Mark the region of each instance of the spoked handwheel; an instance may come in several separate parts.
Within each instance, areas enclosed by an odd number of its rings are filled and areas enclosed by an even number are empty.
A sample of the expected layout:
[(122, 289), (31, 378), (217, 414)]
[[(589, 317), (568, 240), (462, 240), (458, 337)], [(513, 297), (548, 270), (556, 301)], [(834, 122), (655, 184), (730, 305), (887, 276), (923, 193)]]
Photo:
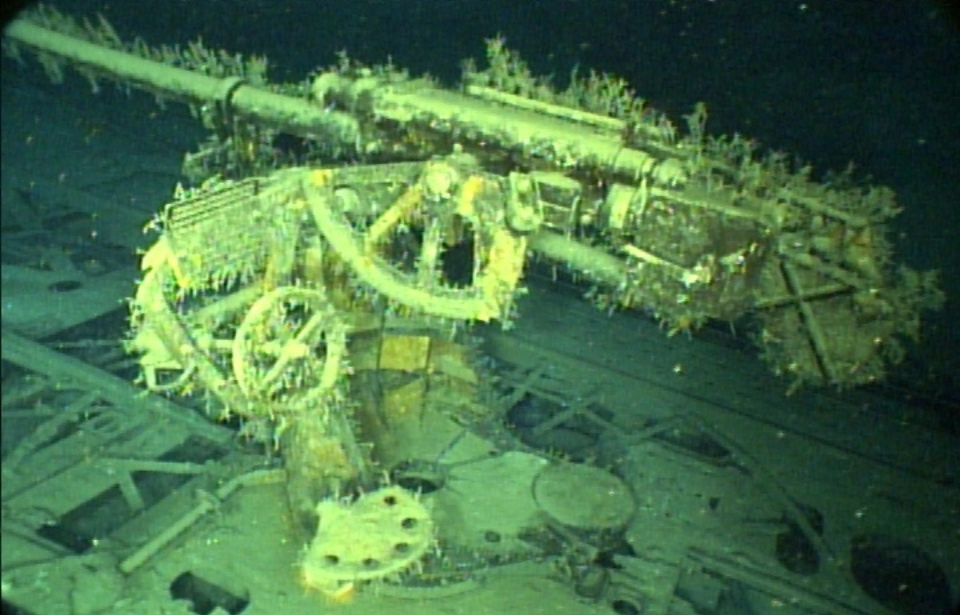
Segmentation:
[(287, 407), (294, 406), (320, 398), (335, 387), (345, 353), (346, 341), (345, 327), (323, 292), (317, 289), (287, 286), (270, 291), (253, 303), (237, 330), (233, 345), (232, 366), (237, 383), (249, 400)]

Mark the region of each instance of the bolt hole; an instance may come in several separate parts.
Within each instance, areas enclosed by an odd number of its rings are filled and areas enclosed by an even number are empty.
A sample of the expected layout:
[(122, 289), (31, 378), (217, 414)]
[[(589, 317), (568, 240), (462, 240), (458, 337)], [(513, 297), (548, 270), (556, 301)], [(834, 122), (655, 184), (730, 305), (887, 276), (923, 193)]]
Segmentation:
[(612, 602), (611, 605), (612, 610), (619, 615), (641, 615), (643, 612), (643, 608), (632, 600), (622, 599), (617, 599)]
[(497, 543), (501, 541), (501, 535), (497, 531), (489, 530), (484, 533), (484, 541), (491, 543)]

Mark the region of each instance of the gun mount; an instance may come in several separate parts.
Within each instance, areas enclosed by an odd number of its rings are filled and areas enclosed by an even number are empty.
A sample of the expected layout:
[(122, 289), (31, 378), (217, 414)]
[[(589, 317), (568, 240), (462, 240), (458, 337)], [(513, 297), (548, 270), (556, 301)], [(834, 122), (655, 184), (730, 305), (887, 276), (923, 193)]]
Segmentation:
[[(342, 58), (339, 65), (300, 84), (269, 84), (264, 60), (219, 54), (196, 43), (181, 51), (123, 42), (107, 24), (81, 26), (53, 11), (41, 11), (12, 25), (7, 34), (10, 49), (33, 50), (54, 78), (69, 64), (93, 81), (113, 80), (191, 105), (214, 134), (205, 148), (187, 157), (185, 171), (198, 185), (209, 178), (268, 178), (288, 162), (273, 144), (280, 134), (306, 139), (310, 166), (360, 160), (329, 205), (331, 215), (370, 215), (349, 207), (381, 208), (396, 195), (375, 193), (386, 184), (405, 181), (412, 191), (359, 242), (370, 247), (398, 225), (429, 237), (419, 279), (425, 287), (441, 282), (443, 255), (467, 239), (454, 237), (457, 217), (492, 241), (511, 242), (494, 248), (494, 262), (503, 250), (545, 257), (556, 266), (569, 269), (593, 289), (589, 294), (601, 307), (648, 309), (672, 334), (697, 328), (709, 319), (732, 321), (749, 313), (759, 322), (757, 340), (765, 360), (796, 383), (848, 386), (876, 381), (904, 357), (903, 342), (919, 335), (919, 313), (941, 302), (934, 274), (913, 271), (895, 264), (884, 226), (898, 209), (891, 189), (861, 184), (847, 172), (817, 183), (808, 167), (795, 168), (782, 153), (760, 155), (754, 143), (742, 137), (711, 137), (705, 132), (706, 108), (701, 103), (685, 119), (685, 131), (643, 104), (621, 79), (595, 73), (559, 93), (529, 74), (524, 62), (495, 38), (487, 42), (488, 68), (482, 72), (468, 64), (461, 90), (450, 90), (425, 79), (413, 79), (391, 66), (364, 68)], [(458, 178), (457, 163), (415, 185), (396, 165), (454, 155), (472, 176)], [(503, 199), (484, 221), (463, 218), (469, 191), (478, 191), (481, 201)], [(505, 316), (461, 305), (448, 317), (466, 320)], [(517, 286), (525, 265), (506, 253), (507, 267), (519, 267), (509, 285)], [(441, 249), (437, 233), (447, 233)]]
[[(158, 234), (141, 261), (142, 278), (130, 303), (133, 330), (126, 349), (137, 355), (147, 390), (181, 400), (197, 393), (210, 413), (284, 457), (283, 471), (255, 470), (232, 454), (210, 472), (194, 462), (139, 460), (138, 446), (157, 458), (188, 449), (187, 428), (175, 422), (150, 439), (149, 425), (177, 412), (147, 405), (131, 438), (114, 438), (122, 415), (94, 394), (70, 400), (73, 417), (94, 407), (100, 420), (91, 430), (108, 455), (98, 485), (119, 488), (124, 505), (137, 512), (147, 509), (134, 474), (189, 473), (197, 501), (165, 531), (138, 543), (141, 522), (127, 520), (107, 546), (124, 554), (116, 563), (90, 539), (92, 569), (135, 576), (191, 527), (236, 497), (266, 509), (281, 482), (293, 528), (271, 517), (266, 530), (223, 539), (228, 558), (242, 559), (254, 544), (281, 569), (296, 558), (300, 584), (342, 603), (365, 583), (392, 599), (460, 596), (515, 572), (541, 580), (537, 562), (547, 557), (585, 603), (608, 602), (616, 612), (670, 613), (714, 606), (734, 590), (774, 601), (792, 594), (797, 612), (863, 613), (872, 603), (863, 595), (832, 601), (861, 579), (838, 565), (836, 539), (824, 534), (822, 519), (787, 495), (740, 448), (691, 412), (637, 420), (623, 392), (602, 396), (571, 383), (583, 365), (558, 361), (557, 377), (519, 344), (499, 340), (512, 370), (494, 388), (462, 331), (471, 323), (515, 323), (525, 274), (534, 267), (574, 278), (598, 309), (649, 311), (671, 335), (693, 332), (709, 320), (755, 319), (761, 356), (791, 385), (853, 386), (880, 380), (903, 358), (903, 343), (918, 336), (920, 314), (943, 300), (934, 275), (896, 266), (884, 225), (898, 212), (892, 190), (858, 183), (848, 172), (820, 181), (779, 153), (763, 154), (748, 138), (708, 136), (706, 107), (698, 104), (678, 128), (612, 76), (592, 74), (560, 92), (535, 77), (499, 37), (487, 41), (487, 69), (467, 64), (458, 90), (409, 76), (392, 66), (363, 67), (346, 59), (298, 84), (275, 84), (266, 79), (266, 59), (227, 54), (193, 43), (180, 49), (123, 41), (105, 21), (82, 23), (42, 7), (7, 28), (4, 48), (17, 57), (31, 52), (55, 81), (69, 65), (93, 83), (110, 80), (188, 105), (211, 134), (182, 167), (188, 181), (147, 227)], [(698, 547), (641, 504), (645, 447), (655, 441), (677, 470), (692, 465), (744, 492), (762, 503), (737, 517), (776, 519), (775, 545), (750, 564), (715, 555), (705, 531)], [(49, 505), (61, 525), (83, 498), (101, 497), (93, 487), (53, 506), (25, 478), (11, 487), (10, 508), (30, 531), (48, 524), (27, 514)], [(623, 467), (618, 474), (540, 454), (554, 446), (547, 436), (574, 423), (591, 436), (588, 458)], [(249, 588), (255, 603), (302, 613), (286, 574), (266, 576)], [(661, 560), (633, 557), (632, 548), (660, 549), (650, 537), (659, 530), (676, 538), (677, 547)], [(502, 433), (515, 408), (529, 406), (521, 443)], [(6, 336), (3, 349), (24, 364), (42, 352)], [(226, 448), (224, 429), (205, 424), (202, 449)], [(900, 547), (865, 533), (857, 556)], [(21, 447), (15, 465), (36, 454), (56, 424)], [(289, 534), (308, 545), (300, 554), (271, 538)], [(778, 565), (797, 575), (820, 575), (808, 586), (768, 568)], [(202, 544), (184, 546), (187, 560), (202, 560)], [(232, 585), (222, 569), (207, 568), (217, 585)], [(169, 578), (175, 571), (159, 563), (153, 577)], [(491, 519), (478, 510), (480, 502), (502, 513)], [(748, 527), (745, 540), (762, 542)]]

